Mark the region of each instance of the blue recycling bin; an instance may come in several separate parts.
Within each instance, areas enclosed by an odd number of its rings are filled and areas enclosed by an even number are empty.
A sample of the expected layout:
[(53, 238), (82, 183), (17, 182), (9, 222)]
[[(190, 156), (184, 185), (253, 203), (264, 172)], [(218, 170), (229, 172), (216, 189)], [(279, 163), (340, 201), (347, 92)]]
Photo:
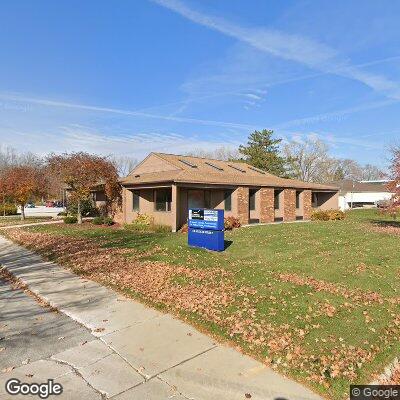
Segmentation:
[(214, 251), (223, 251), (225, 247), (224, 238), (224, 210), (200, 209), (189, 209), (188, 226), (188, 245), (190, 246), (203, 248)]

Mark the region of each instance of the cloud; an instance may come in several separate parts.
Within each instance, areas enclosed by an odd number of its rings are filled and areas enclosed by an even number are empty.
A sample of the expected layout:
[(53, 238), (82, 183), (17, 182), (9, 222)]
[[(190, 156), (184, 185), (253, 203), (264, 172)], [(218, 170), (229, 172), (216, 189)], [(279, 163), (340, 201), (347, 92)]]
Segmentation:
[(128, 110), (106, 107), (88, 105), (82, 104), (57, 101), (39, 98), (29, 97), (22, 95), (9, 94), (5, 93), (0, 93), (0, 97), (1, 99), (24, 103), (32, 105), (38, 105), (52, 107), (57, 107), (105, 113), (109, 113), (135, 117), (139, 117), (153, 119), (157, 119), (175, 122), (194, 123), (202, 125), (216, 126), (221, 127), (241, 129), (254, 129), (254, 125), (232, 122), (218, 121), (185, 117), (179, 117), (172, 115), (161, 115), (140, 111)]
[(382, 76), (362, 71), (357, 66), (352, 66), (349, 60), (341, 57), (337, 51), (322, 43), (299, 35), (295, 35), (265, 28), (251, 27), (246, 27), (234, 24), (222, 18), (205, 14), (191, 8), (181, 1), (177, 0), (152, 0), (156, 3), (170, 10), (195, 23), (206, 27), (238, 40), (258, 50), (286, 60), (293, 61), (324, 73), (334, 74), (361, 82), (374, 90), (392, 98), (400, 99), (400, 88), (397, 83)]
[(151, 151), (171, 152), (171, 148), (176, 153), (184, 153), (194, 149), (213, 150), (223, 146), (227, 147), (236, 148), (239, 144), (232, 140), (228, 142), (220, 139), (212, 140), (203, 139), (200, 135), (193, 134), (189, 136), (174, 132), (161, 132), (147, 131), (124, 135), (114, 134), (90, 127), (78, 124), (70, 124), (51, 129), (51, 131), (37, 130), (22, 130), (5, 128), (0, 125), (0, 135), (3, 145), (14, 146), (17, 142), (19, 151), (30, 151), (42, 155), (52, 152), (58, 153), (76, 151), (85, 151), (105, 155), (115, 154), (120, 155), (127, 155), (139, 159), (143, 158)]

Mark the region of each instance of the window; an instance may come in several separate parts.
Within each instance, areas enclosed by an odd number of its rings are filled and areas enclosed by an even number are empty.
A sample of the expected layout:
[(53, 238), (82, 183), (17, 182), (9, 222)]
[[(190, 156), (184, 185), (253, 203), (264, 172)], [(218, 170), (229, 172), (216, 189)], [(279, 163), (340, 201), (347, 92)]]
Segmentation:
[(171, 198), (172, 196), (171, 189), (156, 189), (155, 192), (155, 210), (158, 211), (171, 211)]
[(247, 172), (243, 169), (237, 166), (236, 166), (229, 164), (228, 165), (229, 167), (243, 173), (245, 173)]
[(187, 160), (179, 159), (180, 162), (192, 168), (197, 168), (197, 165), (196, 165), (192, 163)]
[(232, 192), (230, 191), (225, 191), (224, 196), (224, 210), (227, 211), (231, 211), (232, 207)]
[(225, 170), (223, 168), (216, 165), (210, 162), (206, 161), (205, 164), (208, 165), (217, 170), (221, 171)]
[(133, 211), (138, 212), (139, 212), (140, 208), (139, 209), (140, 200), (140, 196), (139, 191), (134, 191), (132, 192), (133, 196)]
[(281, 190), (275, 190), (274, 193), (274, 208), (275, 210), (279, 210), (280, 208), (280, 196)]
[(256, 201), (256, 196), (257, 190), (255, 189), (251, 189), (249, 192), (249, 210), (251, 211), (253, 211), (257, 208), (255, 207)]
[(300, 191), (296, 191), (296, 209), (299, 209), (300, 207), (300, 197), (301, 193)]

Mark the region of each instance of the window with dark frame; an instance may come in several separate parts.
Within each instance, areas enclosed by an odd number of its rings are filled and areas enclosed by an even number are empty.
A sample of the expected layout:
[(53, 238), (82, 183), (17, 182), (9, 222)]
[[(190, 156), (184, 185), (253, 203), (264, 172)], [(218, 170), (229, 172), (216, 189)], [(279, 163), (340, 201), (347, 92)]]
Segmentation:
[(227, 211), (231, 211), (232, 207), (232, 192), (230, 191), (225, 191), (224, 194), (224, 210)]
[(171, 189), (156, 189), (155, 192), (155, 210), (158, 211), (171, 211), (172, 191)]
[(281, 190), (275, 190), (274, 193), (274, 208), (275, 210), (279, 210), (280, 208), (280, 196)]
[(250, 190), (249, 191), (249, 209), (250, 211), (254, 211), (256, 208), (256, 195), (257, 191), (256, 189), (252, 189)]
[(301, 191), (296, 191), (296, 209), (299, 209), (300, 207), (300, 199)]
[(138, 212), (140, 211), (140, 192), (136, 190), (132, 192), (133, 194), (133, 211)]

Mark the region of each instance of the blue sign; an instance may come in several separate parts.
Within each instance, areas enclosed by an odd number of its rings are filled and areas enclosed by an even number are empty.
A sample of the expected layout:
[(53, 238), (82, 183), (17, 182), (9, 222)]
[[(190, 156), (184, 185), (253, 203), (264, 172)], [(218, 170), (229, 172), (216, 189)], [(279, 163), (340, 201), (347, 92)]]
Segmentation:
[(198, 228), (210, 230), (218, 230), (222, 231), (224, 228), (224, 210), (199, 209), (189, 209), (188, 228)]
[(224, 251), (224, 210), (194, 209), (189, 209), (188, 228), (188, 244), (191, 246), (204, 248), (215, 251)]

